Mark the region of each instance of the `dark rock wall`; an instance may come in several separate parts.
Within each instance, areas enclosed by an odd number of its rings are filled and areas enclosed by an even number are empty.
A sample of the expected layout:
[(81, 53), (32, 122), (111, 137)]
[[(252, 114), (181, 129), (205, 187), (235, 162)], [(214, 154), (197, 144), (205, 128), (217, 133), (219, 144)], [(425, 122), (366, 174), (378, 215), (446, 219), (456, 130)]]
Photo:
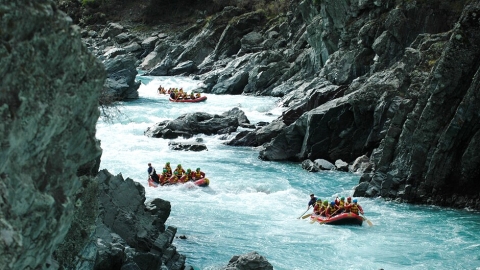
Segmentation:
[[(314, 49), (321, 64), (317, 87), (310, 85), (311, 90), (295, 90), (284, 97), (284, 104), (291, 104), (281, 119), (289, 126), (271, 141), (265, 145), (259, 156), (267, 160), (301, 160), (323, 158), (333, 162), (340, 158), (351, 163), (356, 157), (367, 154), (374, 164), (374, 171), (363, 176), (360, 184), (356, 189), (355, 196), (381, 196), (385, 198), (417, 203), (432, 203), (446, 206), (479, 208), (480, 185), (474, 180), (478, 178), (478, 159), (471, 155), (479, 149), (476, 141), (478, 130), (475, 95), (478, 90), (477, 77), (479, 58), (477, 45), (479, 32), (478, 1), (449, 3), (434, 1), (365, 1), (360, 3), (322, 1), (311, 11), (305, 7), (301, 10), (306, 22), (311, 22), (321, 33), (313, 31), (306, 39)], [(319, 96), (331, 98), (317, 103)], [(334, 90), (331, 85), (344, 85)], [(309, 98), (301, 97), (300, 91)]]
[[(370, 175), (371, 182), (362, 183), (357, 193), (361, 195), (374, 196), (381, 196), (419, 203), (431, 203), (450, 206), (480, 208), (479, 199), (480, 186), (478, 182), (480, 158), (472, 154), (479, 151), (478, 136), (479, 129), (478, 118), (478, 104), (480, 53), (479, 47), (480, 37), (479, 2), (465, 8), (462, 16), (452, 31), (439, 59), (426, 79), (421, 90), (425, 95), (416, 105), (403, 124), (397, 143), (392, 145), (382, 144), (374, 156), (378, 168), (376, 172)], [(395, 147), (397, 151), (384, 158), (390, 147)], [(392, 139), (387, 136), (385, 140)]]
[(98, 61), (89, 53), (79, 37), (78, 31), (69, 18), (49, 1), (14, 1), (0, 2), (0, 72), (2, 76), (0, 87), (0, 223), (0, 264), (2, 269), (39, 269), (47, 266), (51, 254), (64, 237), (70, 227), (75, 202), (74, 195), (81, 186), (80, 177), (92, 177), (89, 173), (98, 171), (101, 150), (95, 136), (95, 127), (99, 114), (98, 99), (105, 77), (104, 69)]

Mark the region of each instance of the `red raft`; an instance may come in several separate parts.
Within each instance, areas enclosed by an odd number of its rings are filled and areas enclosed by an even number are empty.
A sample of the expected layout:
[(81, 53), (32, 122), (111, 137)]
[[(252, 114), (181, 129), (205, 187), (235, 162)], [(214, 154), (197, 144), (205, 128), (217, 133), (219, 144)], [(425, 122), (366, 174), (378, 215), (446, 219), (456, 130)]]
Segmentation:
[(329, 218), (328, 218), (324, 216), (313, 214), (310, 216), (312, 221), (317, 221), (321, 224), (336, 225), (357, 225), (361, 226), (363, 222), (364, 218), (363, 217), (353, 213), (342, 213)]
[[(193, 181), (185, 182), (185, 183), (180, 181), (176, 184), (181, 184), (192, 183), (197, 186), (203, 187), (207, 187), (209, 184), (209, 179), (207, 178), (203, 178)], [(155, 187), (155, 188), (159, 186), (160, 185), (159, 183), (155, 183), (151, 178), (150, 176), (148, 179), (148, 183), (150, 187)], [(167, 183), (166, 183), (166, 185), (172, 185)]]
[(177, 100), (171, 98), (170, 96), (169, 100), (172, 102), (198, 102), (205, 101), (207, 98), (207, 96), (200, 96), (202, 97), (195, 98), (193, 99), (189, 98), (185, 99), (183, 98), (175, 99)]

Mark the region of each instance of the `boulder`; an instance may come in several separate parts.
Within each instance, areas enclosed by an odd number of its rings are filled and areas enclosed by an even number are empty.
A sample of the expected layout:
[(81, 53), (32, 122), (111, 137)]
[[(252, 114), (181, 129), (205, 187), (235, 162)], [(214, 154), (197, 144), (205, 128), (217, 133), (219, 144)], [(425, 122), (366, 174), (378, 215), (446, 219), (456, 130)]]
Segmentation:
[(125, 29), (121, 24), (112, 22), (107, 25), (107, 26), (102, 32), (101, 37), (105, 39), (111, 37), (109, 38), (113, 38), (117, 36), (122, 33)]
[(328, 161), (323, 159), (315, 159), (314, 162), (315, 166), (322, 170), (334, 170), (336, 169), (335, 165)]
[(226, 270), (273, 270), (273, 266), (269, 263), (267, 259), (256, 252), (251, 252), (246, 254), (233, 256), (226, 267), (221, 268), (219, 269)]
[(203, 134), (207, 135), (220, 134), (227, 134), (236, 131), (240, 122), (244, 122), (249, 120), (245, 117), (245, 113), (237, 108), (234, 108), (220, 115), (213, 115), (203, 112), (189, 113), (179, 116), (177, 119), (164, 121), (160, 122), (149, 128), (144, 132), (145, 135), (151, 137), (170, 139), (182, 136), (186, 138), (189, 138), (196, 134)]
[(335, 166), (338, 171), (341, 171), (348, 172), (349, 168), (349, 164), (346, 162), (340, 159), (339, 159), (335, 161)]
[(138, 89), (141, 83), (135, 80), (138, 73), (135, 66), (135, 59), (130, 55), (125, 54), (123, 55), (118, 55), (112, 58), (106, 59), (104, 63), (108, 75), (107, 79), (105, 83), (105, 87), (116, 99), (121, 100), (137, 99), (139, 95), (138, 93)]
[(308, 159), (306, 160), (304, 160), (301, 164), (303, 169), (308, 171), (311, 172), (316, 172), (320, 171), (320, 168), (312, 161)]
[(168, 145), (171, 150), (184, 151), (191, 151), (198, 152), (207, 150), (208, 151), (207, 147), (205, 144), (197, 143), (187, 143), (173, 142), (169, 142)]

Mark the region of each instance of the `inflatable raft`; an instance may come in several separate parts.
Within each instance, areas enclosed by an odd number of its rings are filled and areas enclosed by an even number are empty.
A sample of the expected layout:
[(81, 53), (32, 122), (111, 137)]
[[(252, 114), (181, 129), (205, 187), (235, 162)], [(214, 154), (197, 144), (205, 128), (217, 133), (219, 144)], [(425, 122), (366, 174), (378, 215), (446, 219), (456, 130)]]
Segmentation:
[[(193, 181), (184, 182), (182, 181), (183, 176), (178, 182), (177, 185), (181, 184), (192, 183), (197, 186), (202, 187), (207, 187), (209, 184), (209, 180), (208, 178), (204, 178)], [(150, 176), (148, 179), (148, 183), (150, 187), (156, 187), (164, 185), (173, 185), (169, 183), (162, 184), (154, 182), (151, 178)], [(164, 182), (162, 180), (162, 179), (160, 181)]]
[(172, 99), (170, 96), (169, 99), (171, 102), (198, 102), (205, 101), (207, 98), (207, 96), (202, 96), (197, 98), (191, 99), (192, 98), (182, 99), (184, 98), (180, 99), (176, 99), (178, 100)]
[(310, 216), (312, 221), (316, 221), (320, 223), (320, 224), (337, 225), (357, 225), (361, 226), (363, 222), (364, 218), (361, 216), (357, 215), (353, 213), (342, 213), (329, 218), (328, 218), (324, 216), (313, 214)]

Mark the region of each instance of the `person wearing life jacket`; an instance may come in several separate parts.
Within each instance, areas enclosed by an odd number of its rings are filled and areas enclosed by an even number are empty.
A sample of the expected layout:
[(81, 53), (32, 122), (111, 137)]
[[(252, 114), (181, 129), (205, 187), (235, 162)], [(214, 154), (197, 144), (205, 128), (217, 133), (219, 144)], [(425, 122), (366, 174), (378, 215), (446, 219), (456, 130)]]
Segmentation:
[(181, 164), (178, 164), (175, 170), (175, 172), (179, 172), (177, 174), (178, 177), (182, 177), (183, 175), (184, 173), (185, 175), (185, 171), (182, 167)]
[(170, 177), (172, 176), (172, 170), (170, 166), (170, 162), (166, 162), (164, 169), (168, 170), (167, 171), (167, 176)]
[(325, 216), (328, 218), (330, 218), (334, 216), (337, 212), (338, 208), (335, 203), (335, 201), (332, 201), (328, 207), (327, 208), (325, 212)]
[(162, 173), (160, 177), (160, 181), (161, 185), (164, 185), (167, 181), (170, 176), (168, 175), (167, 171), (168, 170), (164, 168)]
[(148, 163), (148, 167), (147, 171), (150, 179), (151, 178), (156, 184), (160, 183), (158, 174), (157, 173), (155, 169), (151, 164), (152, 163)]
[(186, 172), (185, 176), (186, 174), (185, 182), (192, 181), (193, 181), (193, 176), (192, 172), (190, 168), (189, 167), (186, 171)]
[(350, 209), (352, 205), (352, 201), (351, 197), (347, 197), (347, 200), (344, 205), (344, 212), (349, 213), (350, 211)]
[(321, 199), (317, 199), (316, 203), (315, 203), (313, 211), (316, 215), (320, 215), (320, 213), (322, 205), (322, 201)]
[(359, 215), (359, 213), (363, 215), (364, 213), (363, 208), (357, 203), (357, 199), (353, 199), (353, 203), (350, 208), (350, 211), (355, 214)]
[(343, 213), (345, 210), (345, 197), (341, 197), (339, 201), (338, 199), (338, 203), (337, 205), (338, 209), (337, 214)]
[(314, 195), (313, 193), (311, 194), (310, 195), (310, 199), (307, 206), (307, 210), (312, 206), (314, 206), (317, 201), (317, 199)]
[(176, 170), (173, 175), (168, 179), (169, 184), (177, 184), (179, 179), (178, 174), (178, 173)]
[(324, 200), (326, 201), (323, 201), (320, 211), (320, 215), (322, 216), (326, 216), (326, 211), (328, 207), (329, 203), (328, 200)]
[(192, 179), (194, 180), (196, 180), (200, 179), (205, 178), (205, 173), (200, 170), (200, 168), (197, 168), (195, 172), (194, 171), (193, 175)]
[(195, 96), (195, 98), (200, 98), (201, 94), (200, 93), (196, 93)]

